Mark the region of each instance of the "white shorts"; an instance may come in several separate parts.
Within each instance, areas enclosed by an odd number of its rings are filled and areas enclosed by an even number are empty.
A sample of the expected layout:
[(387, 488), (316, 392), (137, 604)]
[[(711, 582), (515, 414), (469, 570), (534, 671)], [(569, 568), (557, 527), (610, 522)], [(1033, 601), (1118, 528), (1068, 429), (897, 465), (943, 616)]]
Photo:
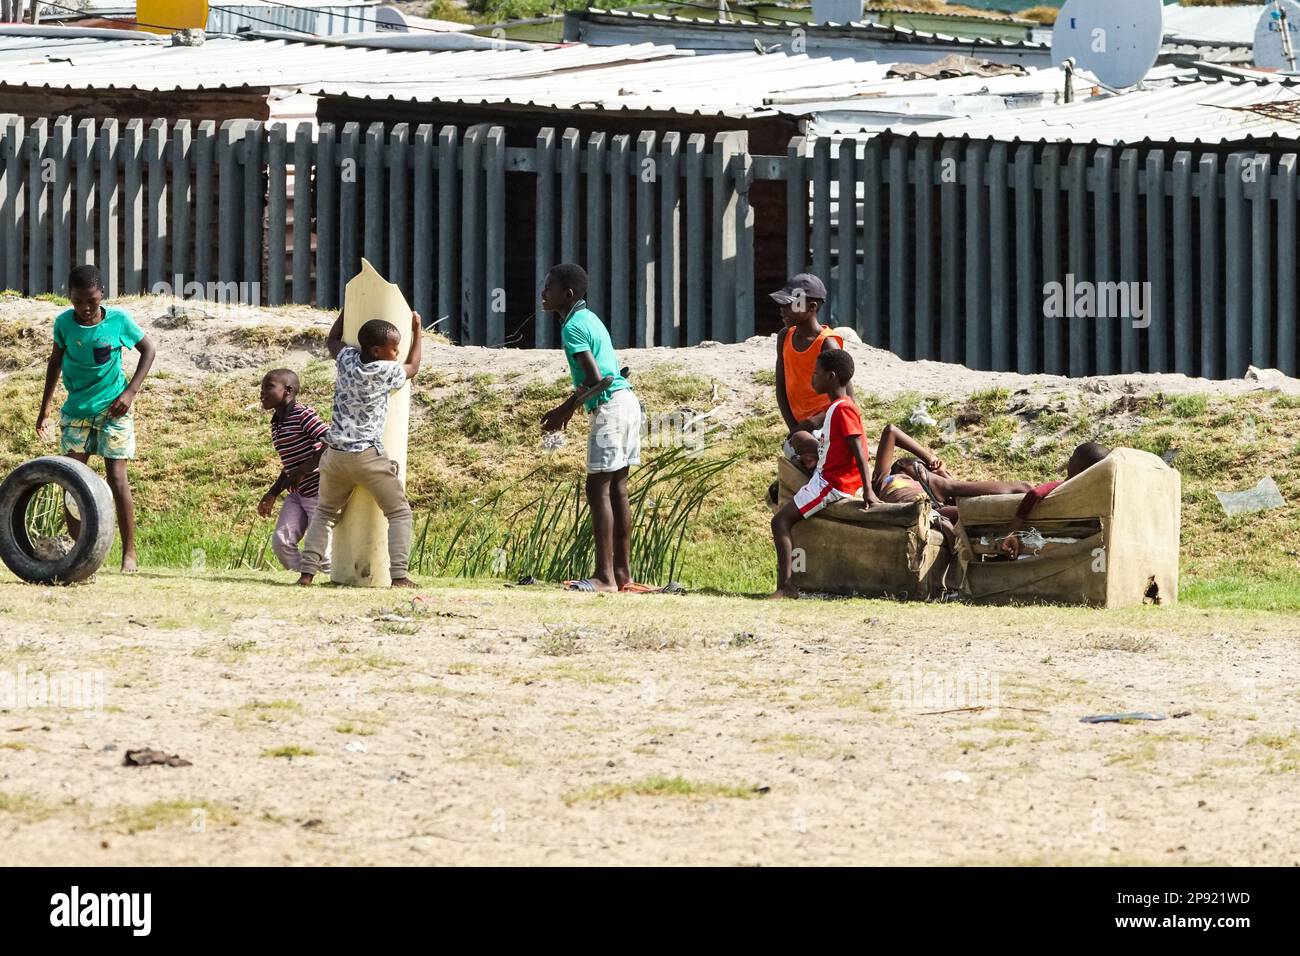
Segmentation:
[(588, 474), (616, 472), (628, 467), (640, 464), (640, 452), (642, 421), (642, 407), (631, 389), (622, 389), (613, 393), (609, 400), (590, 413), (590, 432), (587, 451), (587, 470)]
[(856, 497), (829, 486), (818, 470), (808, 483), (795, 493), (793, 500), (803, 518), (810, 518), (828, 506), (838, 502)]

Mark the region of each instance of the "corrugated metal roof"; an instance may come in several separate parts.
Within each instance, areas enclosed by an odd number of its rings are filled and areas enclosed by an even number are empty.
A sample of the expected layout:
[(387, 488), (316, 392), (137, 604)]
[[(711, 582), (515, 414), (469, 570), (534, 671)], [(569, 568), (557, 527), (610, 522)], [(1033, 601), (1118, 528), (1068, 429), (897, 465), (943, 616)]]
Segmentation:
[[(1050, 45), (1035, 41), (983, 38), (964, 38), (949, 34), (867, 22), (822, 25), (800, 24), (777, 20), (762, 20), (758, 22), (728, 22), (640, 12), (628, 9), (591, 9), (570, 11), (567, 17), (577, 35), (569, 38), (593, 43), (623, 42), (631, 29), (644, 39), (649, 31), (657, 34), (662, 41), (685, 47), (720, 49), (750, 46), (756, 36), (763, 42), (790, 41), (794, 29), (803, 31), (802, 39), (810, 50), (814, 44), (838, 40), (860, 45), (864, 53), (873, 44), (935, 45), (945, 47), (955, 46), (979, 55), (994, 52), (1015, 52), (1048, 55)], [(854, 47), (845, 45), (846, 53)]]
[(1192, 6), (1186, 7), (1176, 3), (1164, 6), (1164, 32), (1166, 37), (1186, 43), (1252, 47), (1258, 22), (1264, 10), (1264, 5)]
[(1262, 104), (1300, 104), (1300, 91), (1295, 83), (1212, 81), (1196, 80), (1160, 89), (1136, 90), (1121, 94), (1103, 94), (1074, 104), (1010, 111), (986, 117), (974, 116), (909, 126), (898, 131), (926, 136), (967, 137), (982, 139), (1035, 141), (1042, 140), (1111, 145), (1146, 142), (1217, 143), (1276, 137), (1295, 139), (1300, 137), (1300, 112), (1295, 120), (1265, 116), (1237, 109)]
[(420, 77), (442, 77), (472, 83), (542, 76), (610, 64), (674, 56), (677, 50), (648, 43), (621, 48), (559, 47), (530, 46), (524, 49), (447, 51), (377, 49), (322, 42), (214, 37), (198, 47), (177, 47), (153, 37), (139, 36), (108, 41), (97, 37), (4, 35), (10, 31), (25, 32), (22, 28), (0, 29), (0, 77), (11, 86), (86, 89), (190, 90), (320, 85), (329, 82), (348, 87), (360, 83), (372, 90), (418, 82)]

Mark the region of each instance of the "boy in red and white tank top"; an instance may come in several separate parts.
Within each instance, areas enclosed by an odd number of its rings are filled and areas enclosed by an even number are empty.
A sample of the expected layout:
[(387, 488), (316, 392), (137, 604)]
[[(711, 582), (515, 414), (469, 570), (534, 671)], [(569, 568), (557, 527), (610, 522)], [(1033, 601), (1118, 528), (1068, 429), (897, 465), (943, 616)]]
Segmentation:
[(839, 349), (823, 352), (818, 358), (812, 378), (814, 388), (830, 400), (818, 441), (818, 464), (812, 478), (771, 520), (778, 565), (777, 587), (773, 597), (797, 597), (799, 592), (792, 582), (792, 528), (800, 521), (813, 516), (831, 504), (863, 494), (865, 510), (880, 502), (871, 485), (860, 412), (847, 392), (855, 368), (848, 352)]

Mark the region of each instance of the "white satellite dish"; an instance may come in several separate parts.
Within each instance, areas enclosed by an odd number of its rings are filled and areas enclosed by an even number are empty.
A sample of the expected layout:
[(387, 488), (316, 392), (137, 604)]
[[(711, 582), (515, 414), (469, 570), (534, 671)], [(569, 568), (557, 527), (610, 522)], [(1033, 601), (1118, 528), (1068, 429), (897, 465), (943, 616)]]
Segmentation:
[(409, 32), (409, 28), (406, 19), (398, 9), (386, 6), (381, 6), (375, 12), (376, 31)]
[(1160, 0), (1066, 0), (1058, 15), (1053, 31), (1052, 48), (1053, 64), (1060, 66), (1072, 58), (1078, 68), (1094, 74), (1101, 84), (1114, 89), (1123, 89), (1138, 84), (1157, 61), (1163, 42), (1163, 6)]
[(1292, 71), (1296, 69), (1296, 56), (1300, 46), (1300, 5), (1292, 0), (1276, 0), (1267, 4), (1257, 26), (1254, 45), (1254, 64), (1260, 68)]

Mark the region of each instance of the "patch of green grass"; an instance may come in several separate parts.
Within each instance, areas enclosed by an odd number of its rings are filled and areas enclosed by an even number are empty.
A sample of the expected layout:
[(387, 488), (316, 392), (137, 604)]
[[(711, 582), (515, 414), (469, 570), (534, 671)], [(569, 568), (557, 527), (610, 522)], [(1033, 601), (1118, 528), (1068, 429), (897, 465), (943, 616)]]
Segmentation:
[(327, 329), (317, 326), (294, 327), (262, 324), (237, 328), (227, 333), (227, 337), (232, 343), (242, 347), (266, 350), (312, 349), (323, 349), (327, 336)]
[(0, 791), (0, 819), (7, 817), (21, 823), (35, 823), (53, 816), (57, 811), (55, 807), (29, 795)]
[(200, 801), (177, 799), (179, 800), (158, 801), (140, 806), (119, 807), (102, 826), (129, 834), (183, 826), (196, 831), (228, 821), (232, 815), (227, 808)]
[(710, 799), (715, 798), (751, 799), (762, 795), (761, 791), (752, 786), (726, 785), (688, 780), (680, 776), (667, 777), (656, 775), (632, 782), (595, 785), (584, 790), (566, 795), (563, 799), (568, 806), (583, 802), (602, 802), (630, 796), (668, 796)]
[(302, 747), (298, 745), (283, 745), (277, 747), (264, 749), (261, 753), (262, 757), (282, 758), (307, 757), (316, 755), (316, 751), (310, 748)]

